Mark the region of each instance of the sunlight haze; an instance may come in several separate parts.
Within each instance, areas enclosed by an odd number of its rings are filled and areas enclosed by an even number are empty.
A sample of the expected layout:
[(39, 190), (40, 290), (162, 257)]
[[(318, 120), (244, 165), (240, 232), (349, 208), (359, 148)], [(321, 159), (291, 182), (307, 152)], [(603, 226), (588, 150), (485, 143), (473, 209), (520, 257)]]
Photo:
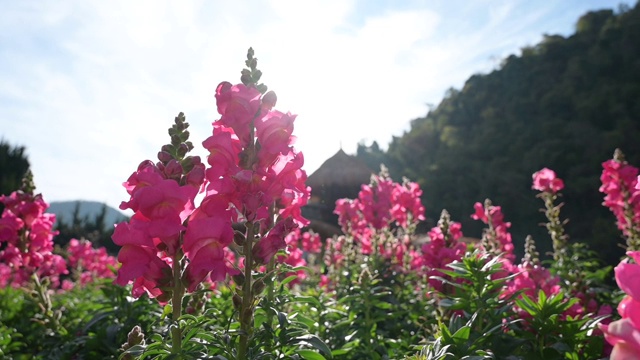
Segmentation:
[(460, 88), (473, 73), (486, 73), (498, 67), (502, 59), (540, 41), (544, 34), (570, 35), (578, 18), (589, 10), (618, 7), (619, 2), (569, 0), (565, 1), (237, 1), (0, 1), (0, 138), (15, 146), (25, 146), (38, 191), (49, 201), (82, 199), (100, 201), (116, 208), (128, 196), (121, 185), (144, 159), (154, 159), (161, 146), (170, 141), (167, 132), (178, 112), (185, 112), (197, 155), (206, 156), (200, 144), (211, 132), (211, 123), (218, 118), (213, 92), (220, 81), (238, 82), (248, 47), (254, 47), (263, 82), (278, 94), (277, 109), (298, 114), (295, 125), (296, 147), (304, 153), (306, 173), (310, 174), (341, 147), (353, 155), (359, 142), (369, 144), (375, 140), (385, 149), (393, 136), (400, 136), (409, 126), (410, 120), (425, 115), (431, 105), (438, 105), (448, 88)]

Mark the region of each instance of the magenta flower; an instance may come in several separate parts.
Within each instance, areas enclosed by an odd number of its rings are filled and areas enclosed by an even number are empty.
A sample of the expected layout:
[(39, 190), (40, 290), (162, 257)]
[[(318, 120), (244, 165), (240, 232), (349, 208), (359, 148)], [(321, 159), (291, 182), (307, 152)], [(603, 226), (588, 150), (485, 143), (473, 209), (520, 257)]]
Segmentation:
[(34, 194), (20, 190), (6, 196), (0, 196), (0, 202), (5, 205), (0, 221), (0, 263), (2, 263), (0, 286), (11, 286), (18, 287), (23, 286), (30, 282), (32, 274), (36, 274), (41, 278), (48, 277), (53, 288), (60, 287), (59, 275), (68, 273), (66, 263), (62, 257), (53, 253), (53, 237), (58, 233), (52, 230), (56, 215), (45, 213), (48, 206), (40, 194)]
[(478, 201), (474, 205), (475, 213), (470, 216), (474, 219), (481, 221), (490, 226), (483, 232), (483, 240), (482, 244), (485, 250), (493, 253), (496, 255), (503, 254), (505, 260), (511, 263), (515, 260), (514, 249), (511, 235), (508, 230), (511, 226), (511, 222), (505, 222), (504, 217), (500, 206), (493, 206), (488, 199), (484, 205)]
[[(246, 266), (253, 268), (260, 263), (266, 263), (279, 250), (285, 247), (284, 238), (292, 229), (309, 223), (301, 215), (301, 207), (307, 203), (311, 192), (305, 185), (304, 157), (292, 147), (294, 115), (272, 110), (277, 98), (272, 91), (264, 96), (254, 86), (224, 82), (218, 85), (215, 96), (220, 119), (214, 122), (212, 134), (201, 144), (209, 153), (207, 157), (208, 168), (196, 157), (183, 157), (194, 146), (186, 140), (188, 133), (184, 131), (188, 125), (180, 115), (169, 132), (172, 136), (172, 143), (164, 146), (158, 154), (159, 164), (144, 160), (124, 185), (131, 197), (129, 201), (122, 203), (121, 209), (131, 208), (135, 213), (130, 222), (117, 225), (113, 237), (115, 243), (124, 246), (118, 258), (122, 264), (116, 281), (119, 285), (134, 281), (134, 297), (146, 292), (152, 297), (169, 298), (171, 287), (186, 284), (188, 291), (194, 291), (201, 282), (222, 280), (235, 271), (230, 260), (228, 247), (234, 239), (233, 223), (245, 223), (257, 239), (252, 252), (257, 259)], [(205, 191), (202, 201), (197, 208), (193, 200), (199, 191)], [(182, 283), (175, 284), (173, 278), (178, 276), (179, 269)], [(275, 226), (268, 230), (275, 215), (279, 219)]]
[[(616, 217), (618, 227), (623, 233), (627, 237), (640, 232), (640, 189), (638, 189), (638, 174), (639, 170), (622, 159), (610, 159), (602, 164), (603, 170), (601, 177), (602, 184), (599, 190), (605, 194), (604, 205), (610, 209)], [(629, 246), (634, 247), (639, 245), (627, 242)], [(640, 240), (634, 238), (632, 242)], [(616, 151), (616, 155), (620, 155)]]
[(261, 94), (255, 87), (248, 87), (242, 84), (233, 85), (228, 82), (223, 82), (216, 88), (216, 99), (218, 111), (222, 116), (218, 122), (222, 125), (232, 128), (234, 132), (238, 137), (244, 146), (254, 139), (250, 139), (251, 127), (251, 123), (255, 118), (261, 108)]
[(75, 271), (79, 279), (80, 284), (84, 285), (99, 278), (114, 278), (115, 276), (112, 269), (116, 269), (118, 266), (117, 260), (111, 256), (108, 255), (105, 248), (94, 249), (90, 241), (84, 240), (71, 239), (67, 247), (68, 259), (68, 263), (70, 268)]
[(610, 357), (611, 360), (637, 359), (640, 352), (640, 282), (637, 281), (640, 276), (640, 252), (634, 251), (626, 253), (636, 263), (629, 263), (628, 259), (623, 260), (615, 269), (615, 277), (619, 287), (627, 294), (618, 306), (618, 312), (622, 318), (607, 325), (599, 325), (600, 329), (604, 332), (606, 340), (614, 347)]
[(533, 174), (533, 184), (532, 189), (537, 190), (543, 192), (556, 193), (560, 191), (564, 188), (564, 184), (562, 179), (556, 177), (556, 175), (554, 171), (547, 168), (544, 168)]
[(214, 213), (210, 216), (203, 212), (198, 212), (194, 217), (190, 219), (184, 238), (183, 248), (186, 256), (191, 260), (187, 268), (187, 281), (189, 291), (193, 291), (198, 284), (210, 274), (212, 281), (218, 281), (224, 279), (227, 273), (226, 256), (223, 250), (233, 241), (233, 230), (229, 219)]
[(289, 151), (289, 146), (294, 141), (291, 135), (293, 131), (293, 123), (296, 117), (296, 116), (289, 113), (284, 113), (277, 111), (271, 111), (256, 122), (256, 134), (262, 150), (263, 148), (267, 153), (274, 154), (280, 153), (285, 154)]

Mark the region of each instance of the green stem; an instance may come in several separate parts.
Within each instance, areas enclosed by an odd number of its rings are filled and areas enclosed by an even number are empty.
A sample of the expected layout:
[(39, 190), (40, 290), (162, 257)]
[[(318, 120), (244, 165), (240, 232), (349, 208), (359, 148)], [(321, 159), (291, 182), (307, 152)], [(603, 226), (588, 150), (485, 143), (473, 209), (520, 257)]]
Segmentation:
[(63, 336), (68, 334), (68, 331), (60, 323), (57, 315), (53, 308), (52, 302), (48, 292), (47, 286), (41, 282), (39, 276), (35, 272), (32, 277), (34, 284), (35, 293), (37, 297), (47, 324), (51, 325), (49, 328), (55, 332)]
[(254, 301), (252, 291), (252, 264), (253, 266), (252, 251), (253, 242), (255, 235), (254, 223), (250, 222), (246, 222), (247, 232), (247, 236), (244, 244), (245, 268), (244, 267), (245, 276), (244, 283), (242, 287), (243, 294), (242, 305), (239, 316), (241, 329), (239, 346), (238, 351), (238, 359), (243, 360), (246, 358), (249, 340), (253, 329), (253, 303)]
[(180, 327), (179, 319), (182, 314), (182, 301), (185, 290), (181, 280), (182, 260), (183, 254), (179, 249), (174, 256), (173, 261), (173, 266), (174, 288), (172, 298), (172, 320), (175, 325), (171, 328), (172, 346), (172, 354), (178, 354), (181, 352), (182, 338), (182, 330)]

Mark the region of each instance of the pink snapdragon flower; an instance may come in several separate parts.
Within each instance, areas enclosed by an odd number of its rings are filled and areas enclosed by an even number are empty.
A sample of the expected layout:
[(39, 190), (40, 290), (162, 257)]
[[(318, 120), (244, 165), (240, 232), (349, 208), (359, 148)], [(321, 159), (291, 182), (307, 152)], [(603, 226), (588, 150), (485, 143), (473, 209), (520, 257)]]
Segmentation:
[[(123, 286), (133, 281), (133, 296), (138, 297), (145, 293), (163, 303), (167, 302), (171, 297), (171, 289), (174, 285), (173, 268), (173, 258), (179, 251), (186, 228), (183, 224), (191, 215), (195, 209), (194, 200), (204, 181), (204, 166), (198, 157), (186, 157), (179, 162), (163, 150), (157, 157), (162, 160), (155, 164), (149, 160), (143, 161), (123, 185), (130, 195), (129, 201), (122, 202), (120, 209), (132, 209), (135, 213), (128, 222), (123, 222), (116, 225), (112, 238), (114, 242), (122, 247), (118, 255), (118, 260), (121, 264), (114, 283)], [(181, 126), (185, 127), (178, 116), (174, 128)]]
[(71, 239), (67, 247), (67, 252), (68, 256), (67, 260), (70, 269), (77, 271), (80, 284), (84, 285), (99, 278), (115, 278), (113, 270), (117, 269), (118, 265), (117, 260), (113, 257), (108, 255), (104, 247), (94, 249), (90, 241), (84, 240)]
[[(461, 229), (461, 224), (457, 222), (448, 222), (448, 214), (443, 213), (439, 226), (432, 228), (428, 234), (430, 241), (424, 244), (421, 249), (422, 259), (421, 263), (414, 263), (413, 266), (418, 265), (425, 268), (428, 278), (428, 282), (431, 287), (439, 291), (443, 291), (444, 283), (439, 280), (430, 278), (433, 276), (448, 277), (439, 270), (446, 269), (447, 265), (455, 261), (460, 261), (464, 255), (466, 250), (466, 245), (458, 240), (463, 236)], [(442, 220), (445, 215), (448, 223), (443, 228)]]
[(420, 197), (422, 193), (418, 184), (406, 181), (403, 185), (396, 183), (383, 172), (379, 175), (374, 175), (370, 184), (362, 186), (357, 199), (340, 199), (336, 201), (336, 206), (334, 213), (338, 215), (338, 221), (345, 233), (353, 236), (355, 240), (365, 248), (370, 247), (371, 237), (377, 233), (393, 224), (405, 229), (419, 221), (425, 219), (424, 214), (425, 209), (421, 202)]
[(618, 306), (618, 312), (622, 318), (607, 325), (599, 325), (600, 329), (604, 332), (605, 338), (613, 347), (610, 359), (617, 360), (638, 359), (640, 352), (640, 282), (638, 282), (640, 275), (640, 251), (627, 252), (627, 254), (635, 263), (630, 263), (628, 258), (624, 260), (614, 269), (617, 285), (627, 294)]
[[(228, 247), (234, 239), (233, 223), (244, 223), (250, 231), (242, 236), (259, 238), (253, 247), (254, 261), (245, 265), (252, 268), (268, 263), (271, 257), (286, 246), (284, 239), (293, 228), (309, 224), (300, 211), (310, 197), (310, 189), (305, 186), (304, 156), (292, 147), (294, 115), (273, 110), (277, 99), (272, 91), (263, 96), (255, 86), (224, 82), (217, 85), (215, 97), (220, 118), (213, 123), (213, 132), (202, 144), (208, 152), (206, 169), (198, 157), (182, 157), (194, 147), (189, 141), (183, 114), (179, 115), (169, 132), (173, 143), (164, 146), (158, 155), (159, 163), (144, 160), (124, 185), (131, 198), (121, 204), (121, 209), (131, 209), (135, 213), (130, 221), (116, 225), (113, 237), (115, 243), (122, 246), (118, 259), (122, 264), (115, 282), (121, 285), (134, 282), (134, 297), (146, 293), (162, 302), (170, 298), (172, 289), (185, 283), (188, 291), (193, 291), (203, 282), (224, 280), (228, 274), (235, 274), (242, 265), (230, 260)], [(195, 207), (194, 200), (199, 191), (205, 194), (199, 206)], [(176, 266), (182, 266), (180, 283), (176, 284)]]
[(513, 263), (515, 259), (514, 248), (511, 235), (508, 230), (511, 226), (511, 222), (505, 222), (504, 217), (500, 206), (494, 206), (487, 200), (484, 205), (479, 202), (474, 204), (475, 213), (471, 215), (472, 219), (481, 221), (489, 226), (483, 235), (483, 245), (486, 251), (490, 251), (497, 255), (502, 253), (505, 260)]
[(547, 168), (544, 168), (536, 172), (532, 175), (533, 179), (533, 184), (532, 189), (544, 192), (556, 193), (560, 191), (564, 188), (564, 183), (562, 179), (556, 177), (556, 175), (554, 171)]
[(627, 237), (640, 232), (640, 189), (638, 189), (638, 168), (631, 165), (626, 162), (620, 152), (616, 151), (614, 158), (607, 161), (602, 164), (603, 170), (601, 177), (602, 184), (599, 191), (605, 194), (604, 205), (610, 209), (616, 217), (618, 227), (623, 233)]
[(0, 286), (11, 286), (18, 287), (23, 286), (30, 282), (32, 274), (36, 274), (41, 278), (48, 277), (53, 288), (58, 288), (60, 284), (59, 276), (68, 273), (65, 260), (59, 255), (53, 253), (53, 237), (58, 233), (52, 230), (55, 219), (55, 214), (44, 213), (48, 207), (41, 194), (34, 195), (31, 188), (26, 191), (19, 190), (12, 193), (8, 196), (0, 196), (0, 201), (5, 207), (0, 218), (0, 247), (4, 247), (0, 252), (1, 273)]

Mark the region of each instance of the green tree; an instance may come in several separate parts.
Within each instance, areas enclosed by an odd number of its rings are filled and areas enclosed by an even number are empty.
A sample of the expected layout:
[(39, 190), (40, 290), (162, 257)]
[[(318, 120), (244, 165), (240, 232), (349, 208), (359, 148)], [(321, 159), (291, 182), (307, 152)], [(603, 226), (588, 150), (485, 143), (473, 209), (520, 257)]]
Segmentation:
[(0, 194), (7, 195), (19, 189), (23, 178), (31, 166), (26, 155), (24, 146), (13, 146), (4, 140), (0, 140)]
[[(453, 218), (462, 222), (466, 235), (479, 237), (481, 225), (470, 219), (473, 203), (490, 197), (496, 205), (501, 205), (508, 221), (513, 222), (512, 231), (517, 250), (521, 252), (527, 233), (538, 239), (548, 238), (544, 229), (538, 225), (543, 220), (535, 194), (531, 189), (531, 174), (544, 167), (553, 168), (566, 182), (563, 213), (571, 220), (566, 229), (574, 241), (588, 242), (610, 264), (617, 263), (622, 252), (615, 244), (621, 239), (613, 225), (613, 218), (608, 209), (601, 206), (603, 195), (599, 193), (601, 164), (612, 156), (614, 149), (622, 148), (631, 164), (640, 166), (640, 65), (640, 2), (632, 8), (621, 7), (618, 11), (604, 10), (587, 13), (578, 20), (575, 34), (569, 36), (545, 35), (539, 44), (522, 49), (522, 54), (507, 57), (498, 69), (490, 73), (471, 76), (460, 90), (450, 89), (440, 104), (423, 117), (412, 121), (410, 130), (392, 140), (385, 154), (376, 154), (376, 158), (383, 158), (394, 178), (408, 177), (419, 183), (424, 191), (423, 197), (429, 219), (436, 219), (443, 208), (448, 209)], [(551, 242), (538, 241), (542, 253), (550, 250)], [(358, 157), (371, 159), (371, 151), (359, 151)]]

